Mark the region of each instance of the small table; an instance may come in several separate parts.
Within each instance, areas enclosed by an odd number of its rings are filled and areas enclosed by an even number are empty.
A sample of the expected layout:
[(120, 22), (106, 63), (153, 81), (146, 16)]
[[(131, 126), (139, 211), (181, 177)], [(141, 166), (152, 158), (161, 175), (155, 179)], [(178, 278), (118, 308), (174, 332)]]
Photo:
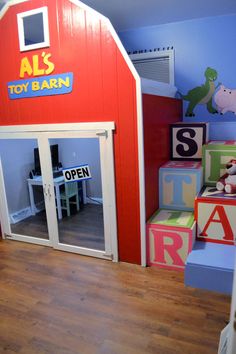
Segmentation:
[[(27, 179), (29, 192), (29, 193), (32, 215), (36, 215), (37, 210), (34, 199), (33, 186), (37, 185), (39, 186), (43, 186), (42, 176), (34, 176), (34, 178), (30, 179), (31, 178)], [(61, 176), (54, 178), (53, 181), (55, 189), (55, 194), (57, 205), (57, 209), (58, 219), (61, 220), (62, 218), (62, 213), (60, 197), (60, 186), (65, 184), (64, 177), (65, 176)], [(86, 181), (82, 181), (83, 197), (83, 203), (86, 204)]]

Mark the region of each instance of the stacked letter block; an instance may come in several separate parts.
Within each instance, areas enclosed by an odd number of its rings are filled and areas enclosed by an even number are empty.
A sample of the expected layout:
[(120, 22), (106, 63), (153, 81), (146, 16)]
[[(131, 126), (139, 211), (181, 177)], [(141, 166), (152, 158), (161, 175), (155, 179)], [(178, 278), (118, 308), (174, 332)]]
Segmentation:
[(208, 140), (208, 123), (177, 123), (171, 125), (170, 129), (171, 133), (171, 160), (201, 160), (202, 156), (202, 145), (206, 144)]
[(195, 218), (197, 222), (197, 239), (202, 241), (226, 244), (231, 245), (235, 245), (236, 231), (236, 194), (229, 194), (219, 191), (215, 188), (207, 186), (207, 188), (205, 185), (197, 197), (195, 203)]
[(195, 202), (195, 216), (197, 223), (197, 239), (202, 241), (233, 245), (235, 244), (236, 232), (236, 194), (231, 194), (216, 190), (216, 184), (219, 178), (226, 172), (225, 165), (232, 159), (236, 158), (236, 141), (212, 141), (203, 146), (203, 160), (204, 182), (205, 186), (198, 195)]
[(232, 159), (236, 159), (236, 141), (212, 141), (207, 144), (203, 146), (203, 164), (204, 182), (206, 185), (215, 186), (220, 176), (222, 176), (225, 172), (225, 167), (226, 163)]
[[(235, 260), (236, 217), (236, 194), (225, 193), (225, 191), (217, 191), (216, 184), (218, 180), (225, 172), (225, 165), (232, 159), (236, 159), (236, 142), (232, 141), (213, 141), (203, 146), (203, 161), (204, 181), (205, 185), (196, 198), (194, 210), (197, 231), (196, 236), (197, 240), (192, 251), (188, 257), (186, 262), (185, 273), (185, 284), (189, 286), (211, 290), (229, 294), (232, 294), (233, 273)], [(205, 245), (200, 241), (205, 241)]]
[(147, 225), (148, 249), (148, 265), (179, 270), (184, 270), (186, 260), (189, 253), (191, 252), (195, 238), (195, 222), (192, 212), (182, 211), (166, 210), (160, 209), (152, 216)]
[(171, 125), (171, 161), (167, 162), (159, 170), (159, 209), (148, 222), (147, 227), (148, 249), (148, 263), (149, 265), (179, 270), (184, 270), (187, 257), (191, 251), (195, 240), (196, 226), (193, 213), (195, 197), (201, 189), (203, 176), (201, 163), (202, 153), (202, 145), (208, 141), (208, 123), (177, 123)]
[(200, 162), (190, 161), (185, 161), (170, 161), (165, 164), (160, 168), (159, 173), (159, 204), (160, 208), (165, 208), (177, 210), (188, 210), (190, 211), (194, 209), (194, 201), (196, 194), (200, 191), (202, 184), (202, 168)]

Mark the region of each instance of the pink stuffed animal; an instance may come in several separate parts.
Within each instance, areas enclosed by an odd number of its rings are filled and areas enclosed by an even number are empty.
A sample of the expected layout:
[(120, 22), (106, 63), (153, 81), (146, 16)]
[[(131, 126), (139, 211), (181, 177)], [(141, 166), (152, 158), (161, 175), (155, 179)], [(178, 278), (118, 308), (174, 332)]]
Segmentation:
[(236, 116), (236, 89), (229, 89), (222, 85), (221, 85), (219, 90), (216, 93), (214, 97), (215, 102), (217, 106), (217, 109), (220, 114), (224, 114), (227, 112), (233, 112)]
[(222, 176), (220, 178), (216, 185), (217, 190), (222, 191), (224, 190), (227, 193), (236, 193), (236, 161), (235, 159), (231, 159), (226, 165), (226, 170), (227, 172)]

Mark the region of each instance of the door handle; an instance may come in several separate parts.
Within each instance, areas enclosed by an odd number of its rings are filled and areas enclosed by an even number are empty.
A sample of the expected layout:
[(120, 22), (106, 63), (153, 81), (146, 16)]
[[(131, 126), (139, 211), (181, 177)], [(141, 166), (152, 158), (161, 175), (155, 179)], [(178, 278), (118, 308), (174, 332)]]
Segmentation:
[(48, 195), (50, 199), (52, 195), (51, 194), (51, 187), (49, 183), (48, 188)]
[(47, 196), (47, 192), (46, 187), (47, 187), (45, 183), (43, 189), (44, 194), (45, 198)]

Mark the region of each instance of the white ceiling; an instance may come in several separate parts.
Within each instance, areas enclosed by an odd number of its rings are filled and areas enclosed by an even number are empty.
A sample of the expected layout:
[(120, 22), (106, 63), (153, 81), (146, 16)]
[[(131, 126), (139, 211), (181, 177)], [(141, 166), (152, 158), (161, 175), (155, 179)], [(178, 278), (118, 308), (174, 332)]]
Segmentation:
[[(108, 17), (117, 31), (121, 31), (134, 28), (168, 23), (198, 18), (216, 16), (235, 13), (236, 15), (236, 0), (83, 0), (83, 2)], [(6, 2), (9, 0), (0, 0), (0, 7)]]

